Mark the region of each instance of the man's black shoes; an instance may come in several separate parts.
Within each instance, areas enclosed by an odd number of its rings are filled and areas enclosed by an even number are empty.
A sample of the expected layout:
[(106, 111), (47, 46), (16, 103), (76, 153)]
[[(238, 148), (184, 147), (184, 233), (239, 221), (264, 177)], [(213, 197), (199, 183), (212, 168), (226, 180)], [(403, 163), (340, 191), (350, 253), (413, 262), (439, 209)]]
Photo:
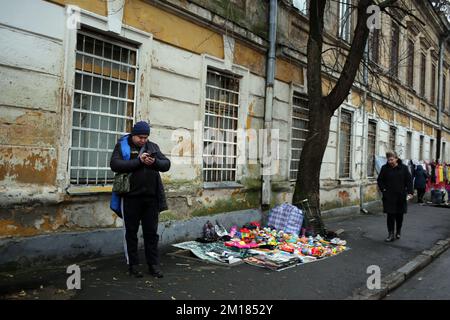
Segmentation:
[(143, 274), (131, 266), (130, 266), (128, 271), (129, 275), (134, 277), (137, 278), (142, 278), (143, 276)]
[(163, 274), (159, 266), (160, 265), (149, 265), (149, 272), (151, 276), (158, 278), (163, 278)]

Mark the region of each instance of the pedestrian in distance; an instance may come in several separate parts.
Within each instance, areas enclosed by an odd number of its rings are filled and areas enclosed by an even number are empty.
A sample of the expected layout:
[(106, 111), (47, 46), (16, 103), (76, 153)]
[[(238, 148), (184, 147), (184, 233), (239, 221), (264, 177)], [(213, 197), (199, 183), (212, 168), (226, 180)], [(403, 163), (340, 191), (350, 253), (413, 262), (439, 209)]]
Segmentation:
[[(387, 219), (388, 237), (384, 240), (387, 242), (391, 242), (396, 239), (400, 239), (404, 214), (407, 213), (407, 200), (413, 197), (413, 189), (412, 178), (407, 166), (403, 164), (394, 151), (390, 151), (386, 153), (387, 163), (382, 166), (377, 180), (378, 186), (382, 194), (383, 212), (387, 214)], [(394, 230), (396, 231), (394, 236)]]

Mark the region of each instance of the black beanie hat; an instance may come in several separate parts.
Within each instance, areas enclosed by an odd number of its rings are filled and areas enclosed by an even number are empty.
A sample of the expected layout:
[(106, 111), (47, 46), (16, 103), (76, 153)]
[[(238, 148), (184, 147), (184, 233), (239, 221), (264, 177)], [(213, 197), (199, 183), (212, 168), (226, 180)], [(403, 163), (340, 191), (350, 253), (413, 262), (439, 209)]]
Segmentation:
[(147, 122), (143, 121), (138, 121), (133, 127), (132, 132), (131, 130), (131, 135), (149, 135), (150, 133), (150, 126)]

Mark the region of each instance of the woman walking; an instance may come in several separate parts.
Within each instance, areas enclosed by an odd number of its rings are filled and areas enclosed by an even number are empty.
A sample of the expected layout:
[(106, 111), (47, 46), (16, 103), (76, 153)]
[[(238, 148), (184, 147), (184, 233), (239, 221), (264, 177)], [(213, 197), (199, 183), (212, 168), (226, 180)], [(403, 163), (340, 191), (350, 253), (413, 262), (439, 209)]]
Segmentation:
[(425, 193), (426, 187), (426, 182), (428, 178), (428, 175), (421, 165), (418, 165), (415, 171), (414, 176), (414, 187), (417, 191), (418, 195), (418, 203), (423, 203), (423, 197)]
[[(394, 151), (390, 151), (386, 153), (387, 163), (383, 165), (377, 180), (378, 186), (382, 193), (383, 209), (387, 216), (388, 238), (384, 241), (391, 242), (400, 238), (403, 220), (403, 216), (407, 211), (407, 198), (412, 197), (413, 193), (412, 177), (407, 166), (403, 164)], [(395, 236), (394, 235), (394, 230), (396, 231)]]

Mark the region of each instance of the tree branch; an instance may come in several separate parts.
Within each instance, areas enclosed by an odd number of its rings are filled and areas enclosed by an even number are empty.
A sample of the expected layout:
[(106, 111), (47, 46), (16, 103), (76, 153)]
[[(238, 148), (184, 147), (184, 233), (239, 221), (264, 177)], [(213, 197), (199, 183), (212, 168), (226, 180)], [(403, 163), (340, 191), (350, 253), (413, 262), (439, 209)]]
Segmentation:
[[(366, 24), (369, 15), (367, 11), (368, 6), (374, 4), (374, 0), (360, 0), (358, 4), (358, 17), (353, 40), (350, 51), (347, 58), (340, 76), (335, 86), (326, 98), (326, 104), (332, 113), (341, 105), (346, 98), (354, 80), (364, 53), (366, 44), (369, 34), (369, 30)], [(385, 0), (391, 2), (395, 0)]]

